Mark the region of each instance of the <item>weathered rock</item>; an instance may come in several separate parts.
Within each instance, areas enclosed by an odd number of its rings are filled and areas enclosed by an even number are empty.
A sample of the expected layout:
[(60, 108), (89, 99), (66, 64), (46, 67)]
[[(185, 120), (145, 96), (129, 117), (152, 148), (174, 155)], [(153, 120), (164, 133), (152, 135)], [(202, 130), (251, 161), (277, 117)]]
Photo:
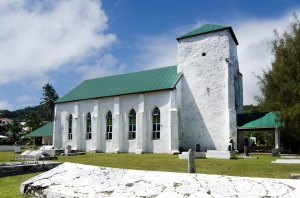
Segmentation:
[(28, 180), (21, 184), (20, 190), (23, 195), (25, 193), (31, 196), (60, 197), (189, 197), (269, 197), (300, 197), (300, 180), (284, 179), (275, 179), (238, 177), (215, 175), (197, 174), (177, 173), (133, 170), (100, 167), (69, 163), (65, 163), (47, 172), (41, 174)]

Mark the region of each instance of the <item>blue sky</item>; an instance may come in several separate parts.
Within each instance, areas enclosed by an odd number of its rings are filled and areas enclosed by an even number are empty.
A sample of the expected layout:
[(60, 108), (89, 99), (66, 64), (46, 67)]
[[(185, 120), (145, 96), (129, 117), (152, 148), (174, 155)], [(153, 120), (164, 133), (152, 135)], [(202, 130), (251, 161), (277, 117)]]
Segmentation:
[(272, 58), (268, 44), (272, 38), (272, 33), (275, 28), (281, 33), (291, 21), (293, 12), (300, 14), (300, 1), (270, 0), (261, 1), (215, 0), (204, 1), (196, 0), (104, 0), (100, 1), (92, 0), (57, 1), (9, 0), (1, 0), (0, 6), (0, 109), (14, 110), (39, 104), (42, 93), (42, 86), (48, 82), (52, 84), (61, 97), (85, 79), (177, 64), (177, 44), (176, 37), (206, 23), (211, 23), (223, 25), (231, 25), (239, 41), (238, 52), (240, 67), (244, 80), (244, 104), (255, 104), (254, 96), (259, 94), (255, 75), (261, 75), (262, 71), (269, 68)]

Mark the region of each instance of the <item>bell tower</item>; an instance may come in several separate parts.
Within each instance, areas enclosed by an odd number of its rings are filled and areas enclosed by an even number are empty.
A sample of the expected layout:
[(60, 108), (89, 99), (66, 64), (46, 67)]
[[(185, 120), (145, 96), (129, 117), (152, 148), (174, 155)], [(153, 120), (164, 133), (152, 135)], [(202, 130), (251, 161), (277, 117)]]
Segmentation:
[(243, 102), (242, 95), (242, 76), (239, 72), (239, 67), (237, 53), (237, 48), (238, 42), (231, 27), (217, 25), (207, 24), (177, 38), (178, 42), (178, 61), (177, 72), (184, 74), (177, 86), (178, 93), (177, 97), (179, 116), (179, 135), (180, 145), (183, 145), (184, 149), (194, 148), (195, 144), (200, 144), (201, 151), (212, 150), (216, 150), (227, 151), (231, 138), (236, 145), (237, 138), (236, 119), (236, 113), (242, 111)]

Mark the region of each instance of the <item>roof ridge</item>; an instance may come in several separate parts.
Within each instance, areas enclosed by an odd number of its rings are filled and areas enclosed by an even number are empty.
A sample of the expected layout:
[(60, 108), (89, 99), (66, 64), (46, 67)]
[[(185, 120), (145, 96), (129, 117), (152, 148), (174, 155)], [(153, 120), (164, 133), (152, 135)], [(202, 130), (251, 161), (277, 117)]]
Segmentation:
[(102, 78), (108, 78), (118, 76), (127, 75), (137, 73), (146, 72), (160, 69), (164, 69), (172, 67), (177, 67), (177, 65), (173, 65), (169, 66), (165, 66), (156, 68), (143, 70), (130, 72), (129, 73), (125, 73), (113, 75), (104, 76), (100, 77), (93, 78), (84, 80), (83, 82), (86, 81), (94, 80)]

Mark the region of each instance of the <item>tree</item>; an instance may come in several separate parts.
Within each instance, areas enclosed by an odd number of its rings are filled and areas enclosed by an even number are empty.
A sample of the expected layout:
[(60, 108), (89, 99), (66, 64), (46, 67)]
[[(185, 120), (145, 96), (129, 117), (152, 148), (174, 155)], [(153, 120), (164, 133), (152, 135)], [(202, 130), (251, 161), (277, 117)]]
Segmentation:
[(22, 127), (19, 121), (15, 120), (12, 123), (8, 124), (7, 128), (11, 135), (10, 134), (10, 139), (12, 143), (16, 142), (17, 140), (18, 142), (22, 131)]
[(31, 132), (39, 128), (44, 125), (43, 121), (39, 115), (37, 113), (33, 112), (33, 113), (28, 114), (25, 119), (25, 126), (29, 128), (29, 131), (27, 132)]
[[(45, 124), (42, 119), (36, 112), (29, 113), (31, 114), (26, 115), (25, 120), (25, 126), (29, 128), (28, 129), (27, 131), (24, 131), (23, 136), (26, 135), (31, 132), (41, 127)], [(38, 137), (39, 138), (34, 138), (35, 142), (34, 144), (36, 145), (40, 145), (42, 141), (42, 138)], [(22, 143), (27, 143), (31, 142), (31, 140), (27, 139)]]
[(40, 99), (44, 100), (39, 104), (43, 105), (43, 109), (46, 111), (47, 115), (47, 120), (49, 121), (53, 119), (53, 115), (54, 111), (55, 102), (59, 97), (54, 88), (48, 83), (46, 83), (43, 87), (43, 97)]
[(285, 149), (292, 151), (296, 151), (300, 152), (300, 23), (297, 16), (294, 14), (294, 19), (285, 32), (280, 36), (276, 30), (274, 32), (274, 37), (271, 43), (272, 53), (274, 54), (274, 58), (271, 69), (263, 73), (262, 77), (259, 77), (260, 88), (262, 95), (259, 99), (260, 105), (272, 111), (280, 111), (280, 118), (285, 124), (285, 131), (282, 132), (282, 142)]

